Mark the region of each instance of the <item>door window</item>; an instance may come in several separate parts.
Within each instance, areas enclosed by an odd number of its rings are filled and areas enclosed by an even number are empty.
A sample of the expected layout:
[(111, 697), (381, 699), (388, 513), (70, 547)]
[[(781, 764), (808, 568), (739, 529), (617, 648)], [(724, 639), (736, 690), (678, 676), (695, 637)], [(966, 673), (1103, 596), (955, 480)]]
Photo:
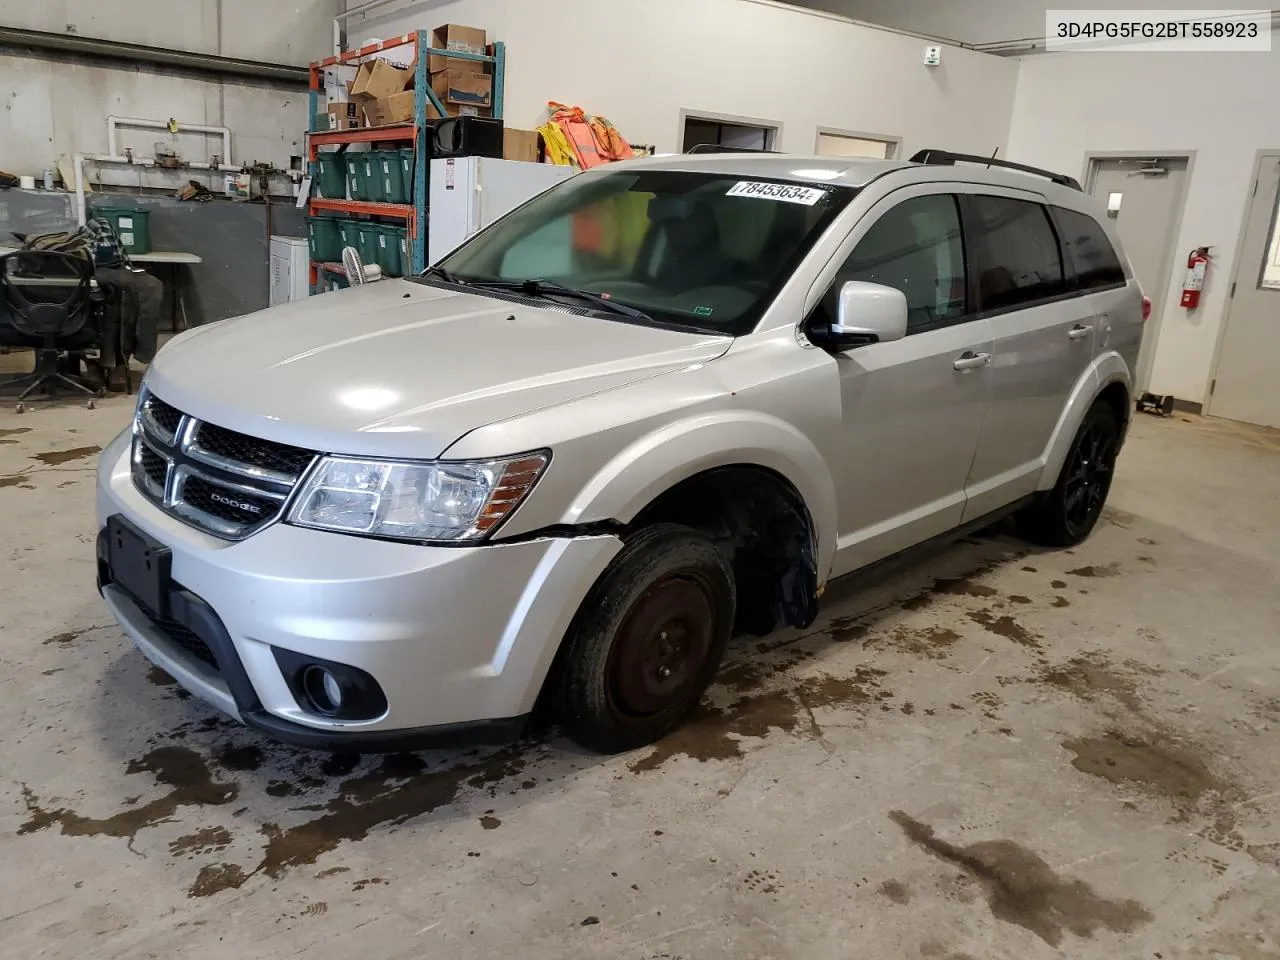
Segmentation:
[(1270, 235), (1264, 250), (1264, 257), (1259, 284), (1259, 289), (1280, 290), (1280, 195), (1278, 193), (1276, 203), (1272, 210), (1271, 218)]
[(1072, 267), (1078, 287), (1085, 291), (1125, 283), (1124, 269), (1110, 241), (1101, 226), (1090, 216), (1055, 206), (1054, 215), (1068, 260)]
[(979, 235), (985, 246), (985, 255), (977, 281), (982, 310), (1001, 310), (1030, 305), (1066, 292), (1063, 265), (1057, 239), (1045, 208), (1033, 202), (994, 196), (974, 196), (973, 205)]
[(824, 323), (834, 323), (840, 288), (850, 280), (877, 283), (901, 290), (906, 295), (908, 310), (908, 335), (954, 322), (968, 314), (964, 246), (956, 198), (951, 195), (930, 195), (905, 200), (888, 210), (864, 235), (841, 268), (819, 307)]

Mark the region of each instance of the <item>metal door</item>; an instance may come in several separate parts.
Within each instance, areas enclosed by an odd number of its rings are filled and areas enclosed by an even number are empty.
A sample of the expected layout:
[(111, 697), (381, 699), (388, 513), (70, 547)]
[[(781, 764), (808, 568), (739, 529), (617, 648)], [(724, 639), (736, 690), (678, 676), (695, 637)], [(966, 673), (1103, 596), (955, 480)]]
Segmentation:
[(1273, 427), (1280, 427), (1280, 380), (1277, 376), (1277, 362), (1280, 357), (1280, 226), (1277, 222), (1277, 212), (1280, 207), (1280, 152), (1267, 152), (1260, 157), (1254, 191), (1250, 199), (1234, 280), (1235, 292), (1229, 300), (1208, 409), (1215, 416)]
[(1134, 157), (1093, 160), (1089, 176), (1089, 191), (1114, 213), (1113, 219), (1121, 244), (1144, 294), (1152, 300), (1152, 313), (1134, 374), (1136, 390), (1142, 391), (1148, 388), (1174, 257), (1174, 247), (1184, 205), (1188, 162), (1186, 158)]

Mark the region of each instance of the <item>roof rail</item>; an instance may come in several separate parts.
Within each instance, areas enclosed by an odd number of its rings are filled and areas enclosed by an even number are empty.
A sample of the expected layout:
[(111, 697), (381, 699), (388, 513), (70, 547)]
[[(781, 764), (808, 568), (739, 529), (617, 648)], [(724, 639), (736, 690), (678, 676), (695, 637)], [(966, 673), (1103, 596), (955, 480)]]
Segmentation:
[(778, 153), (775, 151), (762, 149), (714, 144), (697, 144), (687, 150), (685, 154), (722, 153), (745, 153), (768, 154)]
[(955, 153), (937, 149), (925, 149), (918, 152), (910, 158), (909, 162), (934, 165), (953, 165), (957, 162), (974, 163), (1014, 170), (1044, 177), (1057, 184), (1077, 190), (1082, 190), (1079, 182), (1072, 177), (1035, 167), (992, 157)]

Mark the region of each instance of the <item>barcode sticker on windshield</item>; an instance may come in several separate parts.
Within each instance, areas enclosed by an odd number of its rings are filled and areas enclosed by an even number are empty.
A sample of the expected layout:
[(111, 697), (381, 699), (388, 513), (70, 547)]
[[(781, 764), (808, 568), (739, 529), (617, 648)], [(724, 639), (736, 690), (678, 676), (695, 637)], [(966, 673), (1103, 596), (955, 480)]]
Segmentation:
[(736, 196), (751, 197), (812, 206), (825, 197), (828, 191), (818, 188), (765, 182), (741, 181), (736, 184), (727, 192), (727, 196)]

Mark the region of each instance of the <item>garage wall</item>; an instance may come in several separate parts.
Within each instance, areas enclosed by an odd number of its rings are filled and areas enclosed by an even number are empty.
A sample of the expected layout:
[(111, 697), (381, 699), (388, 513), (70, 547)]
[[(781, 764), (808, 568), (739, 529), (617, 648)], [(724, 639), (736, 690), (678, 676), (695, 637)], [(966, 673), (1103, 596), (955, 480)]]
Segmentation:
[[(1160, 322), (1150, 390), (1198, 403), (1206, 401), (1214, 352), (1235, 264), (1237, 242), (1251, 187), (1256, 150), (1280, 147), (1280, 112), (1275, 105), (1275, 90), (1280, 89), (1280, 37), (1273, 33), (1273, 52), (1237, 54), (1052, 53), (1022, 59), (1010, 132), (1008, 155), (1021, 161), (1070, 173), (1083, 173), (1087, 151), (1132, 151), (1146, 153), (1181, 150), (1196, 151), (1165, 312)], [(1178, 266), (1193, 247), (1212, 244), (1214, 257), (1201, 307), (1193, 312), (1177, 307), (1182, 275)]]
[(656, 145), (660, 151), (678, 151), (681, 109), (781, 122), (780, 150), (812, 154), (819, 126), (902, 137), (904, 156), (928, 145), (987, 154), (1006, 140), (1018, 65), (1011, 60), (947, 47), (941, 68), (922, 66), (923, 42), (799, 8), (753, 0), (650, 0), (627, 4), (594, 0), (456, 0), (411, 4), (399, 12), (365, 21), (354, 17), (348, 29), (351, 42), (455, 22), (483, 27), (507, 45), (507, 122), (528, 128), (544, 120), (547, 100), (575, 103), (606, 116), (632, 141)]
[[(286, 168), (307, 125), (306, 91), (263, 84), (221, 82), (157, 72), (150, 68), (97, 65), (87, 61), (0, 52), (0, 106), (5, 135), (0, 141), (0, 169), (37, 175), (61, 154), (107, 152), (105, 119), (108, 114), (232, 127), (234, 160), (258, 160)], [(0, 23), (18, 28), (79, 35), (257, 60), (302, 65), (327, 54), (332, 49), (332, 19), (340, 0), (78, 0), (0, 0)], [(105, 165), (89, 174), (99, 183), (174, 188), (185, 175)], [(203, 162), (222, 150), (220, 138), (180, 133), (176, 138), (186, 160)], [(120, 149), (131, 145), (138, 156), (152, 156), (154, 141), (168, 138), (159, 131), (129, 130), (121, 132)], [(213, 181), (211, 175), (196, 174), (197, 179)]]

